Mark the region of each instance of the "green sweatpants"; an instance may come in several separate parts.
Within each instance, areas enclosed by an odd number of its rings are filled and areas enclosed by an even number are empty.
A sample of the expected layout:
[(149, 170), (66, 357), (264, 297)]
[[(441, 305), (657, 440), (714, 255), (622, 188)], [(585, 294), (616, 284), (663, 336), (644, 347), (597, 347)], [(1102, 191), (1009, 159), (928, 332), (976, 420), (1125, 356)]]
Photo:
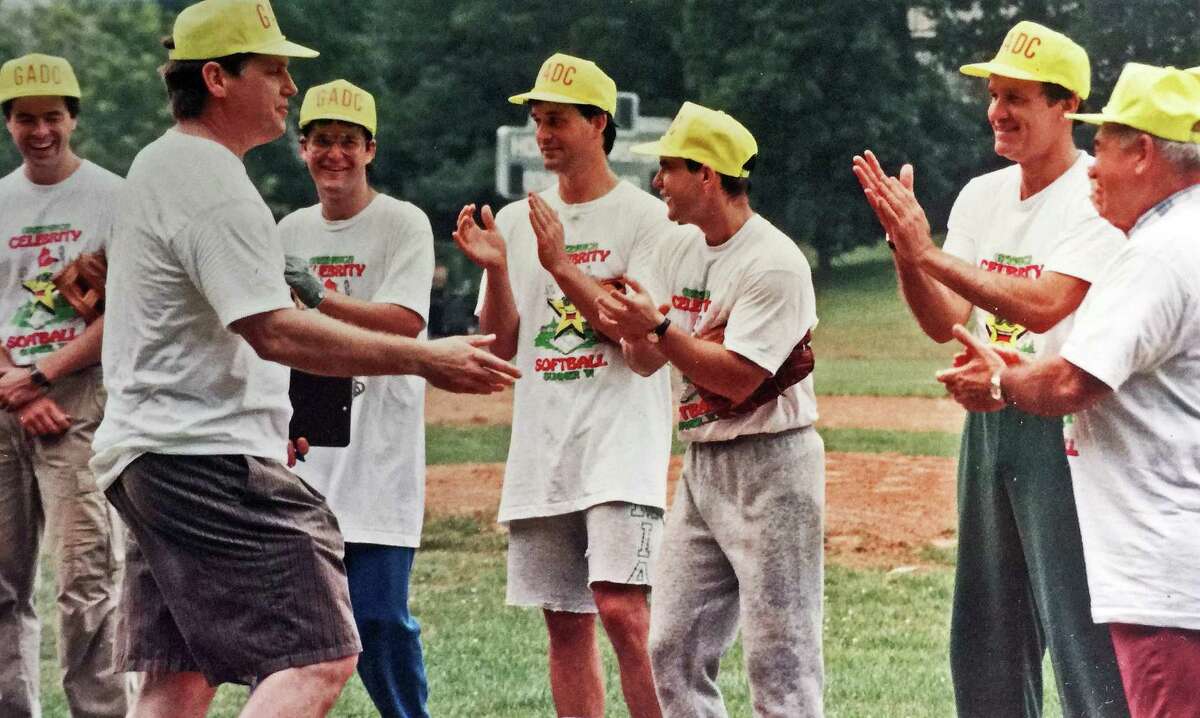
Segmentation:
[(959, 540), (950, 643), (951, 666), (958, 716), (996, 717), (1040, 716), (1042, 703), (1042, 657), (1049, 649), (1065, 717), (1129, 716), (1107, 625), (1093, 624), (1077, 515), (1059, 419), (1040, 418), (1011, 408), (996, 413), (968, 415), (964, 431), (958, 469)]

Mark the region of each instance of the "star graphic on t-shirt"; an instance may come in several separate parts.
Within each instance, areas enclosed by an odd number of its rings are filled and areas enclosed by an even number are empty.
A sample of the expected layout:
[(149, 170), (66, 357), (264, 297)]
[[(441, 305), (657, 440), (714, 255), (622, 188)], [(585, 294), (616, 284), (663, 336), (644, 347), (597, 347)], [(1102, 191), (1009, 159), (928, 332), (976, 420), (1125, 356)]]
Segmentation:
[(53, 294), (56, 288), (51, 280), (40, 278), (27, 280), (22, 283), (25, 289), (29, 290), (33, 295), (35, 303), (40, 304), (53, 311), (54, 307), (54, 298)]
[(556, 339), (568, 331), (572, 331), (582, 338), (586, 337), (584, 317), (568, 299), (560, 299), (546, 300), (558, 317), (558, 323), (554, 330)]

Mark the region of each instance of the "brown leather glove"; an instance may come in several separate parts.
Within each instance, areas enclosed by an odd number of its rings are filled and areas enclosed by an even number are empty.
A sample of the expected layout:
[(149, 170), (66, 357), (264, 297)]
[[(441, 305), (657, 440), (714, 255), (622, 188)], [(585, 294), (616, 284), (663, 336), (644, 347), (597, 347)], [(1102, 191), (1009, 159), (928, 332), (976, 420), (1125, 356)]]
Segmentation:
[(52, 281), (62, 296), (89, 325), (104, 313), (105, 285), (107, 270), (106, 256), (102, 251), (95, 253), (84, 253), (67, 265), (53, 277)]
[[(698, 395), (715, 410), (720, 418), (725, 418), (746, 415), (778, 397), (790, 387), (803, 379), (811, 373), (816, 362), (811, 346), (811, 331), (805, 334), (773, 376), (767, 377), (751, 395), (734, 406), (728, 398), (696, 386)], [(701, 334), (698, 338), (723, 344), (724, 334), (724, 325)]]

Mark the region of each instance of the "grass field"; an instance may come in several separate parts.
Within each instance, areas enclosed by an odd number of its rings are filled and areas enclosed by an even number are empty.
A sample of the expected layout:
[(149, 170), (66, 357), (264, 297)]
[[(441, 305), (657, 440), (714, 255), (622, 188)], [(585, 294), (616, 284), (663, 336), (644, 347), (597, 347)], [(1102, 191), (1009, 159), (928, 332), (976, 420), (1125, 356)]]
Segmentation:
[[(503, 606), (505, 534), (470, 517), (430, 517), (414, 571), (412, 612), (422, 621), (431, 693), (430, 712), (437, 718), (524, 718), (553, 715), (546, 676), (544, 631), (538, 613)], [(952, 581), (952, 551), (929, 548), (925, 555), (927, 567), (916, 571), (853, 570), (837, 565), (827, 566), (825, 620), (826, 712), (831, 718), (953, 716), (946, 643)], [(818, 295), (821, 324), (814, 340), (818, 358), (818, 390), (826, 394), (937, 396), (942, 392), (931, 376), (954, 351), (925, 340), (896, 296), (891, 260), (877, 249), (863, 252), (819, 280)], [(895, 452), (912, 455), (954, 456), (958, 436), (940, 432), (898, 432), (861, 429), (826, 429), (821, 431), (830, 452)], [(431, 426), (427, 436), (429, 464), (503, 461), (510, 431), (506, 426), (452, 428)], [(732, 717), (751, 714), (739, 644), (735, 645), (722, 664), (721, 685)], [(66, 718), (54, 655), (52, 631), (47, 630), (43, 648), (43, 693), (47, 718)], [(357, 677), (347, 687), (332, 715), (343, 717), (376, 715)], [(620, 699), (614, 658), (603, 641), (610, 717), (627, 716)], [(245, 699), (246, 689), (226, 687), (219, 692), (211, 716), (233, 717)], [(1060, 716), (1052, 681), (1047, 681), (1046, 716)], [(44, 581), (39, 603), (43, 615), (51, 615), (50, 581)]]
[(898, 396), (944, 396), (944, 389), (932, 379), (936, 370), (946, 367), (956, 350), (952, 346), (935, 344), (921, 332), (897, 292), (894, 267), (887, 248), (883, 244), (858, 250), (836, 263), (830, 273), (816, 277), (818, 328), (814, 333), (813, 346), (817, 361), (814, 381), (817, 393), (831, 395)]

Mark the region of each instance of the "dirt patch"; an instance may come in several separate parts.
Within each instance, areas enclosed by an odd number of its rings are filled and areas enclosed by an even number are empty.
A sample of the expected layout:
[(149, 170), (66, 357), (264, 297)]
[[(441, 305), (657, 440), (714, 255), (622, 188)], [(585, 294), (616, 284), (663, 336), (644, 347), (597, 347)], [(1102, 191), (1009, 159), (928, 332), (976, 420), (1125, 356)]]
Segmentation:
[(965, 413), (962, 407), (949, 398), (838, 396), (819, 396), (817, 401), (820, 417), (817, 423), (818, 428), (855, 428), (912, 431), (936, 431), (958, 433), (962, 429)]
[[(953, 540), (955, 525), (954, 460), (893, 454), (830, 453), (827, 458), (826, 552), (828, 559), (843, 565), (889, 569), (927, 564), (926, 547), (944, 545)], [(431, 515), (466, 514), (495, 518), (503, 472), (502, 464), (461, 464), (428, 467), (427, 510)], [(672, 493), (681, 468), (681, 457), (672, 457), (668, 494)]]
[[(822, 396), (817, 400), (821, 416), (818, 426), (824, 428), (890, 429), (908, 431), (936, 431), (957, 432), (961, 429), (964, 411), (949, 398)], [(426, 403), (426, 420), (432, 424), (455, 425), (479, 425), (510, 424), (512, 411), (512, 390), (484, 396), (462, 396), (428, 388)]]

